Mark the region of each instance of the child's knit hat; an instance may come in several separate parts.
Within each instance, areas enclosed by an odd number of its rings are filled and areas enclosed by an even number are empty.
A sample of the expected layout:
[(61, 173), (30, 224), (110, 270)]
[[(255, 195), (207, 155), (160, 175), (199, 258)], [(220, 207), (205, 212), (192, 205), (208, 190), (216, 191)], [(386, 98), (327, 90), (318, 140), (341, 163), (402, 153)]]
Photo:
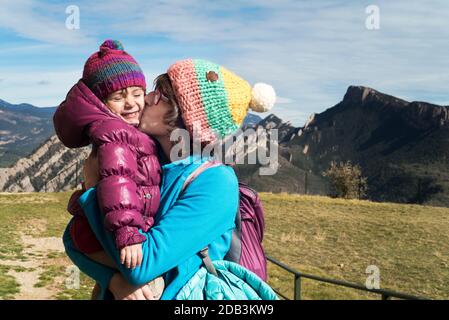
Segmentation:
[(270, 86), (263, 83), (257, 83), (253, 88), (243, 79), (221, 66), (208, 61), (197, 59), (190, 59), (177, 62), (170, 66), (167, 72), (177, 99), (184, 123), (188, 131), (192, 134), (194, 124), (201, 128), (201, 142), (210, 142), (235, 132), (240, 128), (249, 108), (257, 112), (266, 112), (272, 108), (276, 99), (275, 90)]
[(104, 100), (112, 92), (132, 86), (138, 86), (146, 90), (146, 83), (144, 75), (141, 69), (132, 56), (125, 52), (122, 44), (116, 40), (106, 40), (100, 47), (99, 51), (91, 55), (85, 64), (82, 79), (85, 83), (100, 100)]

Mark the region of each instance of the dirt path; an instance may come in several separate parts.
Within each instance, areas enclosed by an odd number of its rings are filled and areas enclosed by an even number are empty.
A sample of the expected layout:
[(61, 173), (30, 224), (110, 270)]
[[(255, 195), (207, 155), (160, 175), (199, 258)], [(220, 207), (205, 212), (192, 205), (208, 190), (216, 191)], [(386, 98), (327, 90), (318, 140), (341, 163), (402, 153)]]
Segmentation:
[(59, 253), (64, 252), (64, 249), (61, 238), (51, 237), (36, 238), (34, 237), (22, 234), (21, 238), (24, 248), (23, 254), (27, 257), (28, 261), (12, 260), (0, 260), (0, 264), (15, 267), (25, 268), (25, 271), (18, 272), (18, 271), (10, 269), (7, 273), (16, 278), (16, 280), (20, 285), (20, 291), (14, 298), (18, 300), (46, 300), (51, 299), (57, 292), (57, 290), (50, 287), (34, 287), (39, 281), (39, 277), (45, 270), (45, 264), (48, 260), (47, 255), (50, 253)]

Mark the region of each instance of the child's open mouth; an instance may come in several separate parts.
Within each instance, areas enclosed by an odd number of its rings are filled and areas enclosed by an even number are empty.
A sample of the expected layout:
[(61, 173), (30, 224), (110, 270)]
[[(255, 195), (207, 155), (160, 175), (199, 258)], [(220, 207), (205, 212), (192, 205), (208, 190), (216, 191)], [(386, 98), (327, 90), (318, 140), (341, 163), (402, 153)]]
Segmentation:
[(124, 119), (129, 120), (133, 119), (138, 117), (139, 113), (139, 111), (135, 111), (135, 112), (126, 113), (122, 113), (121, 115)]

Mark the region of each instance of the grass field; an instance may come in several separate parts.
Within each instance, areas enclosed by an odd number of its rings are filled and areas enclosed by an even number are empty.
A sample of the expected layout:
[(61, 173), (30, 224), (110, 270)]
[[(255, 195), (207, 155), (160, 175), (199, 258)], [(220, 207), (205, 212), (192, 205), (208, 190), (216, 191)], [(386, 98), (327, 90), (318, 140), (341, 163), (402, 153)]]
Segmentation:
[[(266, 211), (266, 229), (264, 244), (267, 254), (302, 272), (364, 284), (367, 276), (365, 270), (370, 265), (376, 265), (380, 271), (380, 287), (436, 299), (449, 299), (449, 208), (394, 204), (363, 201), (333, 199), (325, 197), (262, 193), (261, 197)], [(93, 281), (81, 274), (79, 289), (67, 287), (71, 263), (65, 256), (60, 237), (70, 217), (65, 209), (70, 193), (0, 194), (0, 299), (89, 299)], [(304, 279), (302, 293), (303, 299), (374, 299), (380, 297), (355, 290), (342, 288)], [(287, 296), (293, 297), (293, 279), (291, 275), (269, 263), (269, 283)]]
[[(449, 208), (419, 206), (352, 200), (334, 199), (326, 197), (277, 194), (261, 194), (266, 213), (266, 234), (264, 242), (267, 253), (302, 272), (364, 284), (367, 276), (366, 269), (369, 265), (376, 265), (380, 271), (380, 287), (397, 291), (439, 299), (449, 299)], [(371, 299), (380, 297), (355, 290), (332, 286), (305, 279), (302, 288), (304, 299)], [(292, 276), (269, 264), (270, 283), (293, 296)]]

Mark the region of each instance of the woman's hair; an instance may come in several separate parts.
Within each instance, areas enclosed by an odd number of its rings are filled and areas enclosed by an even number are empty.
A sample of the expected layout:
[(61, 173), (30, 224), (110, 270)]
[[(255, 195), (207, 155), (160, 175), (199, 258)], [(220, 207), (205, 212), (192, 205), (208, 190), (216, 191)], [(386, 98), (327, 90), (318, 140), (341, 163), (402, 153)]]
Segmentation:
[(177, 128), (184, 128), (184, 123), (181, 117), (180, 111), (179, 109), (177, 100), (172, 87), (171, 82), (167, 73), (165, 73), (158, 76), (154, 81), (155, 90), (157, 90), (166, 97), (167, 97), (172, 108), (165, 117), (164, 120), (166, 121), (165, 123), (171, 127), (171, 132)]

